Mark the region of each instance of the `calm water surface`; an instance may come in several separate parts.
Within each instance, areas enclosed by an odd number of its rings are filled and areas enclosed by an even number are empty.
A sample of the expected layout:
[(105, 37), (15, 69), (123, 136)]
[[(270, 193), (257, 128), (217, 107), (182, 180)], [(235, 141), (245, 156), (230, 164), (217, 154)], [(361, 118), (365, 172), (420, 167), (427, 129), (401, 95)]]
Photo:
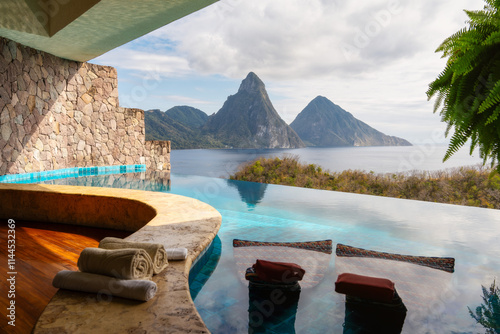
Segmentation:
[[(219, 178), (173, 174), (170, 181), (150, 179), (143, 174), (109, 175), (55, 180), (50, 183), (129, 188), (167, 192), (197, 198), (215, 207), (222, 214), (222, 225), (218, 235), (221, 241), (221, 256), (213, 272), (199, 291), (194, 302), (206, 325), (212, 333), (249, 333), (249, 293), (235, 267), (232, 244), (234, 238), (265, 241), (298, 241), (332, 239), (334, 244), (341, 243), (363, 248), (403, 254), (452, 257), (456, 259), (455, 273), (447, 273), (444, 288), (422, 304), (418, 311), (410, 310), (404, 324), (403, 333), (486, 333), (469, 315), (468, 308), (474, 309), (482, 303), (481, 286), (489, 287), (494, 280), (500, 281), (500, 210), (495, 210), (310, 189), (227, 180)], [(319, 286), (301, 291), (294, 326), (296, 333), (312, 334), (343, 333), (344, 309), (344, 296), (334, 292), (335, 281), (338, 274), (335, 252), (331, 259), (327, 274)], [(414, 289), (424, 292), (429, 289), (411, 274), (401, 272), (403, 279), (411, 282)], [(409, 302), (408, 297), (401, 293), (403, 300)]]
[(312, 147), (297, 149), (226, 149), (172, 150), (171, 155), (172, 172), (181, 174), (198, 175), (226, 178), (235, 172), (240, 164), (250, 161), (262, 156), (269, 157), (288, 155), (297, 155), (302, 162), (316, 164), (328, 170), (337, 172), (350, 169), (354, 169), (382, 173), (404, 172), (414, 170), (437, 170), (462, 166), (478, 165), (482, 162), (477, 153), (470, 157), (468, 147), (462, 149), (446, 162), (441, 162), (448, 146), (440, 144), (428, 144), (405, 147), (352, 147), (318, 148)]

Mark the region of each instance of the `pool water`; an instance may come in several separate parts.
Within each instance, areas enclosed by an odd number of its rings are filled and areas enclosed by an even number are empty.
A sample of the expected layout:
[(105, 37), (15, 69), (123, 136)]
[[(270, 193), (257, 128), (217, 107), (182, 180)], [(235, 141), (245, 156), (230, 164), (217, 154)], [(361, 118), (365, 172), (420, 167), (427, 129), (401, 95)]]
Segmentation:
[[(495, 279), (500, 282), (500, 211), (494, 210), (389, 198), (228, 180), (215, 178), (172, 174), (170, 182), (150, 178), (144, 173), (97, 176), (53, 180), (46, 183), (94, 186), (119, 187), (167, 192), (196, 198), (210, 204), (220, 212), (223, 217), (215, 259), (207, 262), (207, 270), (202, 270), (195, 284), (196, 292), (194, 302), (206, 325), (212, 333), (249, 333), (249, 290), (236, 272), (232, 246), (232, 239), (268, 241), (303, 241), (332, 239), (334, 247), (338, 243), (379, 251), (422, 256), (444, 256), (456, 258), (455, 272), (451, 274), (448, 290), (441, 294), (418, 315), (407, 314), (402, 333), (485, 333), (484, 329), (470, 316), (468, 306), (473, 310), (482, 303), (482, 286), (488, 288)], [(301, 290), (294, 322), (295, 333), (342, 333), (345, 313), (345, 296), (334, 292), (334, 283), (337, 277), (335, 269), (335, 253), (333, 253), (326, 277), (315, 287)]]

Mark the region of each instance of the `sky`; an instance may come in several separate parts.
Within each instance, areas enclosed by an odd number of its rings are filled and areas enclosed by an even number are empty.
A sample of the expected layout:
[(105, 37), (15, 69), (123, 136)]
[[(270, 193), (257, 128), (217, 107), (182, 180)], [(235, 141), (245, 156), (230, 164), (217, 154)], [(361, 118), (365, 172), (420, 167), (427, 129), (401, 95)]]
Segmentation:
[(446, 61), (436, 49), (446, 38), (466, 26), (467, 17), (463, 9), (478, 10), (484, 7), (484, 0), (348, 0), (222, 0), (106, 53), (89, 62), (116, 67), (118, 72), (119, 98), (121, 107), (167, 110), (177, 105), (188, 105), (199, 109), (210, 115), (218, 111), (228, 97), (236, 93), (242, 81), (251, 70), (260, 77), (277, 112), (287, 123), (291, 123), (310, 101), (319, 95), (326, 97), (367, 124), (386, 134), (402, 137), (413, 143), (446, 142), (444, 135), (446, 124), (440, 121), (439, 113), (433, 114), (433, 100), (428, 101), (426, 94), (429, 85), (444, 68)]

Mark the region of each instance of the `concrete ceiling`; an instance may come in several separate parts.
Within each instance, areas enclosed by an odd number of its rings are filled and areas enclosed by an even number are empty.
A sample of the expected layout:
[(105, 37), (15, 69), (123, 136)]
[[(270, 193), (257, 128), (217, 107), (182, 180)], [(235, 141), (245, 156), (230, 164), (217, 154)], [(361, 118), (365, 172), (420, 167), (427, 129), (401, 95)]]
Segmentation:
[(219, 0), (0, 0), (0, 35), (27, 46), (47, 52), (63, 58), (80, 61), (87, 61), (128, 42), (211, 4)]

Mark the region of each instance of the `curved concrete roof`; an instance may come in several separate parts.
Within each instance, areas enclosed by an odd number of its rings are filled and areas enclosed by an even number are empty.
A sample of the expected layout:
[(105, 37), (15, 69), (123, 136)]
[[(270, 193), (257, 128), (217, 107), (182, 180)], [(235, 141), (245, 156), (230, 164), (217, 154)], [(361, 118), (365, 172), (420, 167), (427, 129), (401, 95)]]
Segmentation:
[(27, 46), (47, 52), (63, 58), (79, 61), (87, 61), (128, 42), (211, 4), (219, 0), (67, 0), (1, 0), (0, 5), (0, 35)]

